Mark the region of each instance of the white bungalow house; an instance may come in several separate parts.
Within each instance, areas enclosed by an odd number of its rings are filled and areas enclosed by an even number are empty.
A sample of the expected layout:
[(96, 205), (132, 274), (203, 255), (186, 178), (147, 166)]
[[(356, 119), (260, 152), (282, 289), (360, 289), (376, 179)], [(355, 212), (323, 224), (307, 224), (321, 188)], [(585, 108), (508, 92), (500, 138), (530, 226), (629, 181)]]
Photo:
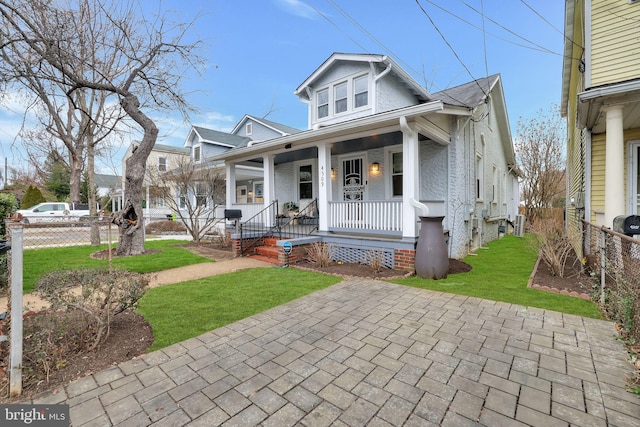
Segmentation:
[(416, 242), (419, 235), (419, 216), (444, 216), (443, 224), (451, 257), (458, 258), (496, 238), (507, 230), (507, 223), (516, 216), (519, 199), (516, 163), (500, 75), (493, 75), (431, 95), (389, 57), (379, 55), (334, 53), (297, 87), (295, 93), (308, 107), (309, 130), (237, 148), (215, 156), (215, 160), (225, 160), (227, 173), (227, 207), (243, 209), (247, 206), (238, 197), (238, 168), (253, 165), (263, 170), (262, 202), (257, 204), (264, 210), (259, 221), (244, 224), (247, 233), (235, 237), (242, 240), (237, 246), (243, 251), (252, 246), (246, 241), (262, 222), (262, 236), (281, 232), (275, 217), (289, 201), (301, 208), (313, 204), (303, 213), (306, 218), (315, 217), (317, 226), (305, 231), (310, 236), (292, 240), (293, 244), (319, 240), (331, 244), (335, 260), (363, 262), (368, 251), (382, 251), (386, 267), (413, 270)]

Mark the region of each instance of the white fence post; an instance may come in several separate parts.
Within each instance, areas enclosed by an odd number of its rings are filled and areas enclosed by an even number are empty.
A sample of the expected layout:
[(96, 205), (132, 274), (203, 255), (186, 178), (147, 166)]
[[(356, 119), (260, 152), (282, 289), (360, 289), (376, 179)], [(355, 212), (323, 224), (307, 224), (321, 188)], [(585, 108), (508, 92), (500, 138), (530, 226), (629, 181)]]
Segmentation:
[(10, 337), (10, 385), (9, 389), (11, 397), (21, 396), (22, 390), (22, 367), (23, 345), (23, 231), (24, 229), (22, 224), (11, 224), (11, 290), (11, 307), (10, 326), (11, 330)]

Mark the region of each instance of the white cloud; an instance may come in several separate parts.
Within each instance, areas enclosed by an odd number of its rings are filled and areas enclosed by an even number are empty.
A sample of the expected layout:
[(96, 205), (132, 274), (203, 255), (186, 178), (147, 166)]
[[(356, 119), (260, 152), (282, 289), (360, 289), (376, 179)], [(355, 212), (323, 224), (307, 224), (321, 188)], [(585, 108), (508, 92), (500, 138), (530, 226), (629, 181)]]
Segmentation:
[(301, 0), (276, 0), (276, 4), (282, 9), (287, 12), (296, 16), (309, 19), (314, 19), (317, 15), (314, 9)]

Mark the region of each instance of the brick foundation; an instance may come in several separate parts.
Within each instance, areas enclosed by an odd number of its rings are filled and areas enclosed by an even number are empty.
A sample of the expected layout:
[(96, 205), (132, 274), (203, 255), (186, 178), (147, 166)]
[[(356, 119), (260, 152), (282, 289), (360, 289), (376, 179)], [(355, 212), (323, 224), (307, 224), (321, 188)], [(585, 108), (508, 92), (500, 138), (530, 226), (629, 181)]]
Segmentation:
[(396, 270), (415, 271), (415, 250), (394, 249), (394, 265)]

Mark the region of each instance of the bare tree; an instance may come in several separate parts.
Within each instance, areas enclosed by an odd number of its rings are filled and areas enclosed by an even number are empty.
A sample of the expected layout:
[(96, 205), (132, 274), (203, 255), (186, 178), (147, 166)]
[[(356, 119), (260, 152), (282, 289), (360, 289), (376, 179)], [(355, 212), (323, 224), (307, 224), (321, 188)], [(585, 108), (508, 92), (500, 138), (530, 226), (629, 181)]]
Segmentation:
[(216, 217), (216, 209), (225, 202), (225, 177), (220, 165), (202, 164), (194, 164), (187, 156), (176, 159), (176, 168), (170, 171), (160, 171), (156, 165), (150, 165), (147, 173), (151, 187), (150, 192), (156, 197), (162, 198), (169, 209), (184, 223), (194, 242), (198, 245), (203, 238), (216, 224), (225, 219)]
[[(114, 96), (126, 115), (140, 127), (143, 135), (136, 151), (127, 159), (124, 174), (126, 208), (113, 219), (120, 228), (120, 239), (116, 252), (119, 256), (144, 253), (144, 236), (142, 220), (142, 188), (147, 159), (157, 139), (158, 128), (148, 112), (152, 109), (186, 112), (189, 108), (180, 88), (186, 69), (201, 69), (202, 61), (196, 52), (201, 42), (184, 43), (190, 24), (170, 24), (164, 15), (152, 20), (145, 20), (141, 4), (132, 0), (123, 2), (106, 0), (69, 0), (58, 2), (43, 0), (0, 0), (0, 49), (11, 46), (24, 52), (31, 68), (45, 70), (36, 74), (40, 79), (67, 87), (65, 93), (73, 99), (79, 91), (96, 91)], [(74, 106), (90, 116), (78, 102)], [(68, 25), (72, 31), (65, 31)]]
[(539, 109), (537, 116), (527, 121), (520, 117), (518, 124), (518, 134), (515, 146), (516, 153), (522, 174), (521, 195), (525, 205), (527, 219), (534, 220), (540, 217), (544, 209), (556, 206), (565, 193), (565, 170), (564, 151), (566, 136), (565, 125), (556, 106), (552, 106), (547, 113)]

